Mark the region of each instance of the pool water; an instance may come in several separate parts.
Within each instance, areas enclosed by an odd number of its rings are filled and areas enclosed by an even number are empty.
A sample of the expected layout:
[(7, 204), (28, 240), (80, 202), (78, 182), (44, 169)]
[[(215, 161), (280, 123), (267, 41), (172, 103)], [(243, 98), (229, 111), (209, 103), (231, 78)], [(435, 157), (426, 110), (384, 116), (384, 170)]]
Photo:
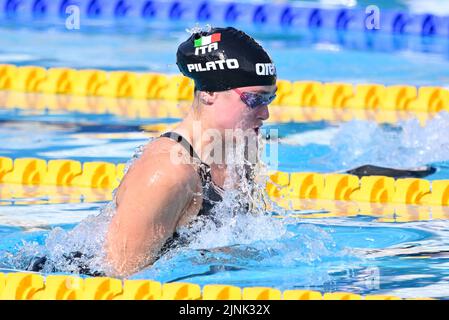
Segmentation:
[[(377, 216), (362, 209), (356, 215), (340, 213), (329, 217), (317, 217), (305, 212), (303, 217), (277, 217), (277, 211), (257, 216), (240, 215), (223, 217), (227, 223), (220, 227), (208, 224), (197, 234), (189, 245), (170, 252), (152, 266), (133, 275), (131, 279), (151, 279), (165, 282), (180, 281), (202, 284), (216, 283), (242, 286), (268, 286), (284, 290), (306, 288), (323, 291), (344, 291), (362, 294), (384, 294), (405, 297), (426, 297), (449, 298), (449, 220), (430, 215), (411, 222), (398, 222), (387, 212)], [(296, 30), (292, 32), (269, 32), (262, 30), (252, 30), (278, 64), (279, 79), (293, 80), (342, 81), (352, 83), (373, 83), (449, 86), (448, 39), (406, 36), (400, 39), (388, 35), (338, 34), (332, 31)], [(279, 165), (268, 169), (284, 171), (331, 172), (346, 170), (366, 163), (403, 168), (432, 164), (438, 170), (427, 179), (449, 179), (448, 112), (441, 112), (423, 126), (413, 117), (394, 124), (383, 124), (368, 120), (299, 122), (268, 122), (263, 129), (277, 129), (279, 140), (265, 139), (267, 152), (278, 142)], [(56, 27), (43, 26), (39, 29), (13, 25), (2, 26), (0, 30), (0, 63), (54, 67), (91, 68), (148, 72), (177, 73), (174, 54), (177, 44), (186, 37), (185, 26), (120, 28), (116, 26), (100, 28), (90, 27), (75, 33)], [(108, 114), (84, 114), (67, 111), (29, 110), (0, 106), (0, 155), (12, 158), (29, 157), (124, 163), (130, 159), (137, 148), (160, 133), (147, 128), (150, 124), (168, 127), (179, 122), (179, 118), (131, 118)], [(106, 225), (105, 209), (111, 197), (110, 192), (98, 193), (93, 197), (79, 197), (85, 190), (74, 190), (69, 201), (52, 195), (44, 197), (38, 189), (15, 197), (8, 189), (20, 187), (0, 185), (0, 272), (24, 269), (32, 256), (49, 253), (57, 254), (90, 243), (100, 249), (101, 233), (93, 232), (95, 226)]]
[[(422, 127), (415, 117), (396, 124), (380, 124), (372, 121), (360, 120), (339, 123), (322, 121), (308, 122), (267, 123), (263, 128), (263, 133), (267, 134), (274, 129), (278, 131), (276, 141), (267, 140), (265, 156), (270, 156), (270, 148), (275, 142), (279, 156), (278, 166), (269, 169), (290, 172), (302, 171), (307, 172), (333, 172), (347, 170), (368, 163), (375, 165), (402, 168), (410, 168), (425, 165), (434, 165), (438, 170), (427, 179), (445, 179), (449, 178), (448, 159), (449, 144), (445, 138), (449, 133), (449, 113), (441, 112)], [(128, 119), (110, 115), (98, 115), (61, 113), (53, 115), (42, 112), (25, 113), (12, 109), (0, 110), (0, 137), (2, 141), (2, 155), (13, 158), (22, 157), (35, 157), (48, 160), (55, 159), (71, 159), (81, 161), (106, 161), (116, 163), (127, 163), (136, 147), (145, 144), (148, 140), (157, 136), (159, 133), (145, 128), (152, 125), (163, 125), (168, 128), (179, 122), (179, 118)], [(36, 133), (30, 137), (30, 130)]]
[[(130, 277), (132, 279), (152, 279), (164, 282), (183, 281), (202, 285), (216, 283), (242, 286), (269, 286), (283, 290), (308, 288), (324, 292), (343, 291), (364, 294), (382, 294), (406, 297), (420, 297), (427, 296), (445, 298), (449, 296), (447, 285), (449, 274), (447, 266), (449, 262), (448, 220), (440, 220), (402, 223), (379, 223), (373, 216), (360, 214), (359, 216), (309, 219), (237, 216), (228, 226), (217, 229), (204, 229), (190, 246), (167, 253), (152, 266)], [(72, 244), (58, 242), (59, 229), (69, 232), (85, 218), (97, 215), (106, 202), (92, 203), (52, 204), (3, 206), (1, 210), (0, 225), (2, 261), (0, 265), (0, 271), (5, 272), (25, 265), (32, 254), (40, 255), (50, 248), (72, 248)], [(86, 225), (68, 237), (76, 242), (91, 236)]]

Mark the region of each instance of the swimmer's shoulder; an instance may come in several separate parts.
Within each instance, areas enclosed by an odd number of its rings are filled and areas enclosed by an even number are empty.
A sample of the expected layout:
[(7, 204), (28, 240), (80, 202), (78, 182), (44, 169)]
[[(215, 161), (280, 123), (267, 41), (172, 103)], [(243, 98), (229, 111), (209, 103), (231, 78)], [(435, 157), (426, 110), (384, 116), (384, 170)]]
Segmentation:
[(153, 181), (158, 184), (163, 185), (181, 185), (194, 189), (200, 182), (199, 176), (193, 165), (189, 162), (190, 160), (183, 147), (174, 141), (169, 139), (156, 139), (149, 142), (145, 147), (141, 157), (137, 159), (128, 171), (129, 177), (125, 177), (134, 182), (131, 183), (143, 183), (146, 181)]
[(168, 201), (168, 203), (175, 201), (183, 201), (191, 202), (199, 191), (200, 181), (197, 172), (193, 169), (191, 165), (173, 163), (171, 159), (170, 153), (158, 147), (165, 147), (165, 142), (161, 146), (159, 141), (154, 141), (147, 145), (148, 147), (129, 169), (123, 179), (116, 193), (116, 205), (118, 206), (128, 200), (137, 201), (157, 198), (161, 201)]
[(177, 155), (183, 154), (182, 155), (188, 158), (189, 156), (187, 152), (183, 146), (179, 143), (170, 138), (164, 137), (158, 137), (160, 138), (154, 139), (147, 144), (144, 149), (144, 154), (150, 157), (161, 155), (161, 156), (166, 155), (172, 156)]

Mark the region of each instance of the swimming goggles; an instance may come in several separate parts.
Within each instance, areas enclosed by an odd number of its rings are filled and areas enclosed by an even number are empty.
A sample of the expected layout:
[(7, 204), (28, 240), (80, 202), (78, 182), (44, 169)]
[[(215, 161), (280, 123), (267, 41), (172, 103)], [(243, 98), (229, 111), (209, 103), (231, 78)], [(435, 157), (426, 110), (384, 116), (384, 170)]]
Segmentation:
[(246, 104), (249, 108), (254, 109), (260, 106), (268, 105), (276, 98), (276, 94), (266, 93), (265, 93), (243, 92), (238, 89), (234, 88), (236, 89), (231, 89), (234, 91), (239, 95), (242, 102)]

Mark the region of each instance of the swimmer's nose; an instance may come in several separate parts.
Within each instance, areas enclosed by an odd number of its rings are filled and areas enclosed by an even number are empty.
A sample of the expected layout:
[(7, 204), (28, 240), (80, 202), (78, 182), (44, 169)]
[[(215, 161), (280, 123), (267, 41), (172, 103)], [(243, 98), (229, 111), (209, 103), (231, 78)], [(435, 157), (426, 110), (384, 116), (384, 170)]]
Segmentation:
[(257, 113), (258, 118), (262, 120), (263, 121), (267, 120), (269, 117), (270, 116), (268, 106), (266, 105), (258, 108), (258, 115)]

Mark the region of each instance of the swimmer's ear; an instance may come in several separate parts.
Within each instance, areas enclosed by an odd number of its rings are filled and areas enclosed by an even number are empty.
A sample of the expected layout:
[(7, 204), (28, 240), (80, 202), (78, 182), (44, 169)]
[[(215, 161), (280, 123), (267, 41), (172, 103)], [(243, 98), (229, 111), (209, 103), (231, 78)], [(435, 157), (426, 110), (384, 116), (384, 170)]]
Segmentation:
[(205, 105), (213, 105), (217, 97), (217, 93), (216, 92), (212, 92), (200, 91), (199, 94), (200, 102)]

